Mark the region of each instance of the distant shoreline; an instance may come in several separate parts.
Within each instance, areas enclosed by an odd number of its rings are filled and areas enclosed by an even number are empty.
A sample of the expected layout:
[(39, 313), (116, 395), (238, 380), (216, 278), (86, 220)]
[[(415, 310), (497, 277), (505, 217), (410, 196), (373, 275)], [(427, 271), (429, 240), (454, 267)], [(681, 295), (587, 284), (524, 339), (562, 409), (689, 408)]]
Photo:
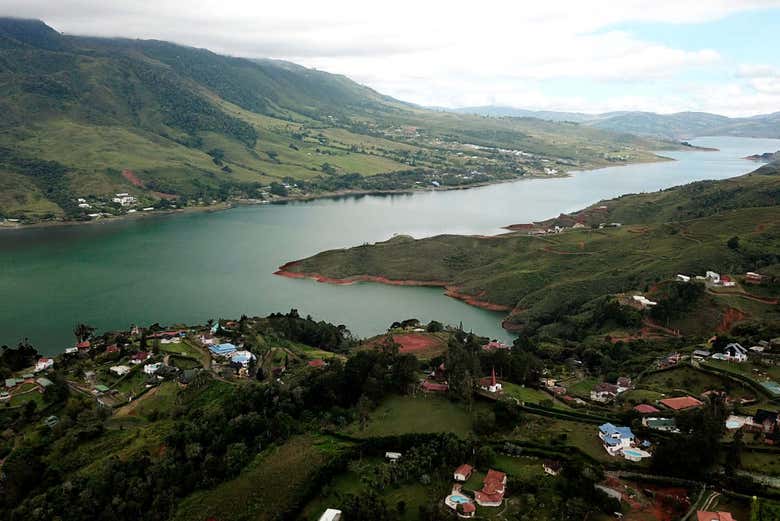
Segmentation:
[[(0, 222), (0, 232), (7, 230), (20, 230), (67, 226), (96, 225), (121, 222), (127, 220), (201, 212), (218, 212), (241, 206), (249, 206), (271, 204), (285, 204), (291, 202), (303, 202), (324, 199), (335, 199), (348, 197), (415, 194), (421, 192), (439, 192), (469, 189), (533, 179), (557, 179), (570, 177), (576, 173), (592, 171), (600, 169), (658, 162), (675, 161), (675, 159), (664, 156), (657, 152), (654, 160), (644, 161), (638, 161), (608, 166), (602, 165), (582, 168), (552, 175), (531, 175), (508, 179), (501, 179), (465, 185), (435, 187), (431, 186), (396, 189), (385, 189), (359, 190), (347, 189), (329, 192), (278, 197), (272, 200), (237, 199), (232, 201), (202, 206), (191, 206), (173, 209), (146, 212), (140, 211), (135, 213), (106, 217), (94, 220), (82, 221), (74, 220), (52, 221), (43, 221), (29, 224), (15, 223), (9, 224)], [(693, 151), (715, 151), (719, 150), (693, 146), (684, 148)]]

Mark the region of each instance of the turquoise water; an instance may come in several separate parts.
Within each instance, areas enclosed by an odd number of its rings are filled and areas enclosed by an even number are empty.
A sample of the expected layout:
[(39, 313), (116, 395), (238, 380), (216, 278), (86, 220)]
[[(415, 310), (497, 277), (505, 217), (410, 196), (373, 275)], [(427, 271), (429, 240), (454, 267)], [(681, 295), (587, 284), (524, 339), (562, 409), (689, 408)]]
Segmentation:
[(102, 330), (128, 327), (130, 323), (146, 324), (201, 323), (211, 318), (259, 315), (296, 308), (319, 319), (346, 324), (356, 335), (367, 336), (383, 332), (392, 321), (412, 317), (458, 324), (461, 320), (465, 328), (509, 342), (512, 337), (500, 327), (501, 314), (481, 310), (444, 296), (441, 289), (385, 286), (377, 284), (337, 286), (273, 276), (278, 265), (325, 250), (384, 240), (399, 232), (421, 237), (445, 233), (483, 234), (500, 233), (503, 225), (539, 220), (579, 209), (602, 199), (633, 192), (651, 191), (697, 180), (727, 178), (754, 170), (758, 165), (740, 158), (750, 154), (780, 149), (780, 140), (728, 138), (702, 138), (694, 143), (721, 148), (720, 152), (677, 152), (665, 154), (679, 161), (606, 168), (551, 180), (533, 179), (460, 191), (424, 192), (404, 195), (348, 197), (286, 204), (243, 207), (221, 212), (166, 216), (85, 226), (68, 226), (0, 232), (0, 344), (11, 344), (26, 336), (46, 355), (59, 352), (72, 343), (72, 326), (83, 321)]
[(454, 503), (459, 504), (463, 504), (468, 503), (471, 501), (466, 497), (458, 495), (450, 495), (450, 500)]

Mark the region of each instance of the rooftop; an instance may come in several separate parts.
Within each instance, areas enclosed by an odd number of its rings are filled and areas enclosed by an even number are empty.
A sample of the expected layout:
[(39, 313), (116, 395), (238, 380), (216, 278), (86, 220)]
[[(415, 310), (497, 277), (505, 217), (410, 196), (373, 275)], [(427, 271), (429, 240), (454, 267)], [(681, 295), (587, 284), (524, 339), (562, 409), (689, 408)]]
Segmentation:
[(675, 410), (682, 410), (701, 406), (702, 402), (697, 399), (690, 396), (685, 396), (683, 397), (669, 398), (661, 400), (660, 399), (660, 403), (666, 407)]

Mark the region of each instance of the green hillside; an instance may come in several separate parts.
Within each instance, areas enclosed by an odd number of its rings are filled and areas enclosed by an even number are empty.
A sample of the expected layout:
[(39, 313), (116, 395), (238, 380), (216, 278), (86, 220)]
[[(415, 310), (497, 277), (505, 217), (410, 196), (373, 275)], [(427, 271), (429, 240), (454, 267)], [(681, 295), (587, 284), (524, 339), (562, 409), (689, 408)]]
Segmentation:
[(567, 169), (658, 159), (647, 150), (669, 148), (670, 144), (573, 125), (529, 119), (502, 120), (424, 110), (382, 95), (347, 78), (273, 60), (252, 60), (218, 55), (209, 51), (158, 41), (63, 36), (40, 21), (0, 18), (0, 161), (0, 217), (28, 220), (88, 219), (88, 215), (120, 215), (130, 210), (110, 201), (114, 193), (126, 192), (137, 198), (136, 207), (207, 204), (217, 201), (315, 195), (352, 189), (365, 191), (476, 184), (528, 175), (558, 175)]
[[(377, 276), (395, 280), (410, 280), (442, 283), (462, 294), (512, 309), (505, 325), (511, 328), (521, 327), (532, 330), (552, 324), (559, 324), (587, 311), (589, 321), (600, 298), (624, 292), (651, 290), (657, 282), (673, 278), (677, 273), (702, 274), (707, 270), (740, 275), (752, 270), (777, 275), (780, 258), (780, 176), (776, 163), (739, 178), (715, 182), (705, 181), (650, 194), (632, 195), (604, 202), (576, 215), (578, 220), (592, 219), (593, 226), (566, 228), (564, 232), (535, 236), (523, 231), (492, 237), (445, 235), (419, 240), (401, 237), (373, 245), (325, 252), (290, 266), (289, 271), (343, 279)], [(720, 311), (733, 307), (748, 316), (778, 316), (777, 307), (731, 294), (707, 300), (707, 306), (714, 309), (709, 323), (690, 324), (692, 332), (718, 326)], [(598, 228), (596, 218), (609, 222), (623, 222), (623, 226)], [(562, 218), (545, 223), (545, 227), (558, 223), (571, 226), (575, 218)], [(592, 210), (605, 205), (608, 213)]]

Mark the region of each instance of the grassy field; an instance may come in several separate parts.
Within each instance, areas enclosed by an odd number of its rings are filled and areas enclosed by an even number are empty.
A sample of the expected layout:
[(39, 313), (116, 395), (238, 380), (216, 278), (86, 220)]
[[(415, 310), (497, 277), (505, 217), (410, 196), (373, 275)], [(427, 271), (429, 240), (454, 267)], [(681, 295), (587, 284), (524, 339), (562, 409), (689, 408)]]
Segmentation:
[[(347, 429), (346, 433), (358, 437), (372, 437), (413, 433), (423, 433), (450, 432), (462, 437), (466, 437), (472, 433), (472, 416), (463, 405), (452, 402), (443, 397), (431, 395), (418, 395), (414, 397), (406, 396), (398, 396), (389, 398), (380, 404), (371, 414), (365, 429), (360, 430), (359, 426), (354, 425)], [(475, 411), (487, 409), (487, 405), (481, 402), (475, 402), (473, 407)]]
[(683, 394), (689, 394), (695, 397), (708, 390), (725, 390), (730, 398), (758, 397), (757, 392), (750, 388), (727, 378), (703, 372), (687, 365), (673, 369), (649, 374), (637, 384), (638, 390), (650, 391), (669, 396)]
[(291, 438), (281, 446), (272, 447), (257, 455), (238, 477), (221, 484), (214, 489), (195, 493), (181, 502), (173, 519), (177, 521), (200, 521), (211, 517), (238, 521), (247, 520), (261, 521), (278, 519), (281, 515), (298, 506), (302, 493), (306, 490), (308, 482), (322, 465), (339, 453), (342, 448), (331, 440), (308, 435)]
[(522, 386), (510, 383), (511, 382), (502, 382), (503, 391), (506, 396), (510, 396), (527, 403), (536, 404), (540, 404), (543, 402), (552, 402), (552, 407), (565, 410), (571, 410), (571, 408), (558, 400), (553, 400), (551, 395), (543, 391)]
[(569, 445), (578, 448), (588, 455), (598, 460), (607, 462), (617, 460), (606, 453), (598, 436), (597, 426), (576, 422), (526, 414), (518, 426), (510, 433), (506, 434), (505, 438), (548, 444), (552, 447)]

